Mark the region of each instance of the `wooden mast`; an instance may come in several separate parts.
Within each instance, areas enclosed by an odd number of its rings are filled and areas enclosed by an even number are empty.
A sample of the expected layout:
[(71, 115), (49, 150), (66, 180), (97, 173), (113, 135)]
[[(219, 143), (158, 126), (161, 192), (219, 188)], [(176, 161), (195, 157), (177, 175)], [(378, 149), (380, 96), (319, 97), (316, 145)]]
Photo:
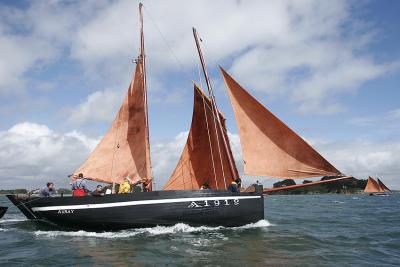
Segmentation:
[(225, 135), (220, 118), (218, 114), (218, 109), (216, 104), (215, 97), (212, 87), (211, 82), (210, 82), (203, 55), (201, 49), (199, 40), (197, 32), (197, 31), (193, 26), (193, 33), (200, 60), (203, 72), (206, 82), (211, 101), (213, 114), (216, 118), (218, 127), (221, 133), (222, 138), (225, 151), (228, 157), (228, 159), (230, 170), (233, 176), (232, 179), (235, 180), (239, 178), (228, 146), (228, 142), (225, 137)]
[(140, 25), (140, 52), (139, 61), (142, 65), (143, 73), (142, 72), (143, 78), (144, 96), (144, 100), (146, 119), (146, 134), (147, 136), (146, 141), (147, 151), (146, 155), (147, 159), (147, 165), (149, 169), (148, 172), (150, 175), (150, 177), (146, 177), (147, 179), (151, 179), (151, 182), (150, 191), (152, 191), (152, 186), (153, 182), (152, 171), (150, 156), (150, 149), (149, 132), (148, 111), (147, 90), (146, 68), (146, 59), (144, 41), (144, 33), (143, 12), (143, 4), (139, 3)]

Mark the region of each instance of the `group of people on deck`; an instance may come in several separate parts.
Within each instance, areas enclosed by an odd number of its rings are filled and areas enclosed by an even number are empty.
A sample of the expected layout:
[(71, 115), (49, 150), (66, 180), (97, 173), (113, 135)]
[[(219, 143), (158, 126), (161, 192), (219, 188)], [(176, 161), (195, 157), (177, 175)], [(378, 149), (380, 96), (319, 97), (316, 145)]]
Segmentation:
[[(117, 193), (120, 194), (132, 193), (134, 191), (148, 191), (149, 181), (145, 178), (134, 182), (127, 176), (119, 186)], [(74, 180), (71, 184), (71, 188), (74, 196), (84, 196), (88, 195), (90, 191), (87, 186), (86, 181), (82, 173), (74, 176)], [(101, 185), (97, 185), (96, 189), (90, 193), (93, 196), (103, 196), (107, 194), (112, 194), (114, 189), (108, 188)], [(54, 185), (54, 183), (50, 182), (40, 191), (40, 196), (45, 197), (49, 197), (53, 196), (56, 192)], [(241, 179), (238, 178), (232, 182), (226, 189), (231, 192), (236, 193), (240, 192), (241, 188)], [(211, 189), (208, 183), (206, 181), (199, 189), (202, 190)], [(139, 187), (140, 183), (143, 187)]]
[[(231, 183), (227, 188), (228, 191), (235, 193), (237, 193), (241, 191), (241, 180), (240, 178), (236, 178), (238, 179), (232, 181)], [(211, 189), (208, 183), (209, 182), (205, 182), (200, 188), (200, 190), (202, 190)]]
[[(137, 180), (139, 181), (134, 182), (128, 177), (126, 177), (123, 182), (119, 186), (118, 192), (108, 186), (104, 188), (102, 185), (97, 185), (96, 189), (90, 194), (93, 196), (102, 196), (108, 194), (112, 194), (116, 193), (120, 194), (131, 193), (135, 187), (136, 191), (148, 191), (149, 182), (146, 178)], [(89, 193), (88, 187), (87, 189), (85, 178), (81, 172), (78, 176), (74, 176), (74, 180), (71, 185), (73, 193), (73, 196), (83, 196)], [(142, 187), (138, 187), (141, 183)]]
[[(116, 192), (113, 187), (109, 186), (104, 187), (101, 185), (97, 185), (94, 191), (90, 192), (87, 186), (86, 180), (81, 172), (79, 175), (74, 175), (72, 183), (71, 182), (72, 195), (77, 197), (80, 196), (85, 196), (89, 194), (93, 196), (104, 196), (104, 195), (117, 193), (119, 194), (132, 193), (132, 191), (140, 192), (141, 191), (148, 191), (149, 186), (150, 184), (148, 179), (144, 178), (134, 182), (128, 177), (125, 178), (123, 182), (119, 186), (119, 188)], [(40, 190), (39, 195), (43, 197), (50, 197), (56, 194), (56, 190), (53, 182), (48, 182), (44, 188)], [(141, 187), (137, 186), (141, 184)]]

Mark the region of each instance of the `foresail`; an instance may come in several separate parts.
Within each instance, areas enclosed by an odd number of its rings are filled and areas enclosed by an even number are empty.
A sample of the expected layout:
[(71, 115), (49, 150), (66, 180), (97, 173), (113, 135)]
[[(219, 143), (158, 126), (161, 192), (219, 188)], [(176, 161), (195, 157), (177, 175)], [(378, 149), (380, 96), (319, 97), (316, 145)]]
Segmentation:
[[(203, 183), (207, 182), (212, 189), (225, 189), (231, 182), (234, 176), (230, 170), (228, 156), (221, 144), (219, 150), (215, 124), (210, 99), (206, 97), (202, 91), (195, 84), (194, 89), (194, 104), (192, 122), (187, 141), (177, 166), (164, 187), (164, 190), (198, 190)], [(224, 134), (228, 141), (225, 124), (223, 123)], [(218, 130), (218, 137), (221, 143), (221, 134)], [(223, 114), (220, 114), (221, 121), (224, 122)], [(237, 176), (237, 170), (235, 166), (236, 174)], [(230, 152), (232, 159), (232, 152)]]
[(222, 74), (226, 84), (235, 116), (239, 132), (244, 164), (244, 173), (249, 175), (264, 176), (269, 176), (279, 178), (299, 178), (340, 175), (340, 172), (292, 130), (275, 116), (254, 98), (233, 79), (225, 70), (221, 68)]
[(75, 174), (82, 173), (88, 179), (101, 182), (112, 183), (120, 183), (124, 178), (128, 176), (134, 179), (146, 178), (151, 179), (150, 163), (150, 153), (148, 143), (147, 110), (145, 100), (145, 91), (143, 79), (143, 69), (140, 60), (136, 65), (136, 69), (126, 96), (120, 109), (110, 128), (95, 149), (89, 156), (85, 162), (75, 171)]
[(365, 186), (364, 192), (368, 193), (372, 193), (383, 192), (385, 191), (381, 188), (380, 187), (377, 181), (376, 182), (373, 178), (369, 177), (367, 183), (366, 188)]

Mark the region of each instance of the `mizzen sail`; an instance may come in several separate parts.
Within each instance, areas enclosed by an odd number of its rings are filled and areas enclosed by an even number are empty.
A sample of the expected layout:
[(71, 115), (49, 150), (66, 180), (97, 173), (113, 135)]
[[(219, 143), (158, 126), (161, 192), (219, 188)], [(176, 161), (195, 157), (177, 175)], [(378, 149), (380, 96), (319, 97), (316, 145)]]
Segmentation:
[[(219, 149), (217, 138), (222, 139), (222, 134), (228, 139), (223, 115), (219, 113), (220, 119), (224, 133), (222, 133), (216, 125), (216, 120), (213, 115), (211, 100), (194, 84), (194, 106), (191, 126), (187, 140), (178, 164), (164, 187), (164, 190), (198, 190), (203, 183), (207, 182), (212, 189), (225, 189), (234, 178), (238, 176), (236, 166), (233, 168), (236, 173), (232, 173), (229, 164), (228, 154), (223, 149)], [(230, 157), (233, 158), (232, 153), (229, 148)]]
[(226, 84), (235, 116), (239, 131), (243, 155), (244, 165), (244, 173), (249, 175), (268, 176), (279, 178), (299, 178), (340, 175), (341, 173), (291, 129), (275, 116), (254, 98), (233, 79), (225, 70), (221, 68), (222, 74)]
[(374, 178), (369, 177), (367, 183), (367, 184), (364, 190), (365, 193), (373, 193), (384, 192), (384, 188), (383, 190), (379, 185), (378, 182), (373, 179)]

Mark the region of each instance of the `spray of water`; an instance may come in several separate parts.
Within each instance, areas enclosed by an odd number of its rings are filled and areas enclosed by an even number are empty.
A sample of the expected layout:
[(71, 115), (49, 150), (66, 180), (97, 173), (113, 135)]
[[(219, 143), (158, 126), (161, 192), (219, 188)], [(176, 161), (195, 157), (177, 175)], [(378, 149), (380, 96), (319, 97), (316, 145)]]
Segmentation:
[(171, 226), (158, 226), (150, 228), (142, 228), (138, 229), (124, 230), (116, 232), (89, 232), (81, 230), (82, 231), (33, 231), (34, 236), (52, 238), (60, 236), (73, 237), (85, 237), (106, 238), (115, 239), (122, 238), (126, 238), (133, 237), (139, 235), (147, 235), (152, 236), (173, 234), (182, 233), (200, 233), (204, 232), (206, 233), (215, 232), (223, 230), (234, 230), (232, 231), (239, 230), (257, 228), (265, 228), (273, 225), (266, 220), (261, 220), (255, 223), (249, 224), (239, 227), (228, 228), (220, 226), (216, 227), (209, 227), (205, 226), (193, 227), (186, 224), (181, 223)]

